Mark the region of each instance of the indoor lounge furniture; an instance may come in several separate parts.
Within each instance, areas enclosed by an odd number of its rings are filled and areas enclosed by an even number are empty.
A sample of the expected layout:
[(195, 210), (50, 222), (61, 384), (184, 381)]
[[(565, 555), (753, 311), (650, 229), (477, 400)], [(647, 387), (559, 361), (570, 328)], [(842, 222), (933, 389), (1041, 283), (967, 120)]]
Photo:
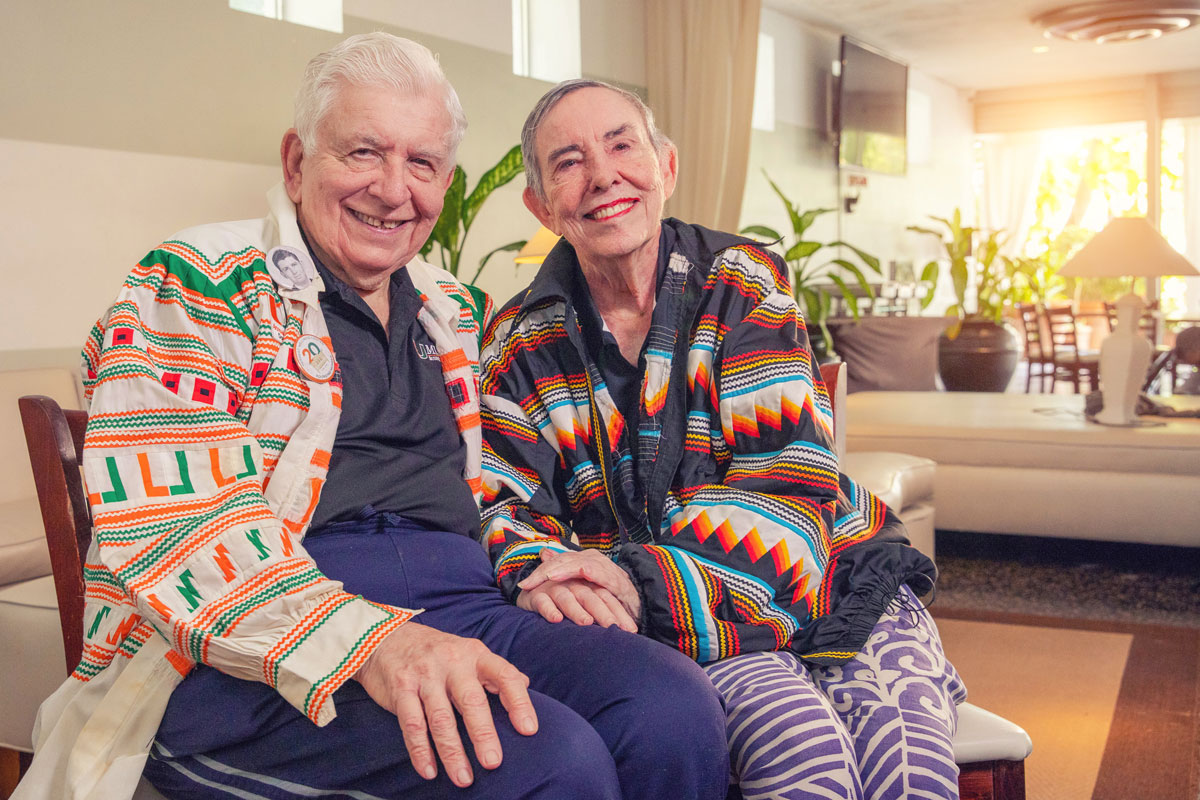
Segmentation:
[(1099, 353), (1094, 350), (1081, 350), (1079, 343), (1078, 326), (1074, 311), (1070, 306), (1044, 307), (1043, 312), (1052, 347), (1055, 380), (1065, 380), (1073, 383), (1076, 393), (1092, 391), (1098, 389)]
[[(1033, 378), (1038, 377), (1040, 392), (1053, 391), (1055, 380), (1055, 355), (1048, 331), (1038, 306), (1031, 303), (1021, 303), (1016, 306), (1021, 319), (1024, 342), (1024, 355), (1027, 365), (1025, 392), (1030, 393)], [(1045, 385), (1049, 378), (1049, 388)]]
[[(72, 668), (81, 655), (83, 600), (82, 560), (91, 536), (90, 518), (79, 463), (86, 417), (82, 411), (65, 411), (47, 397), (22, 397), (20, 403), (52, 559), (60, 609), (60, 630), (67, 668)], [(960, 787), (963, 798), (994, 798), (998, 800), (1024, 799), (1024, 761), (1033, 747), (1026, 732), (1009, 721), (967, 702), (959, 706), (959, 726), (954, 742), (955, 757), (960, 767)], [(932, 517), (928, 479), (888, 477), (889, 465), (899, 465), (899, 472), (916, 466), (918, 475), (928, 473), (927, 459), (891, 453), (858, 453), (857, 468), (875, 471), (876, 479), (907, 493), (913, 506), (921, 506), (917, 518)], [(845, 369), (836, 369), (828, 373), (835, 405), (835, 439), (842, 438), (840, 420), (845, 420)], [(155, 800), (161, 796), (144, 780), (134, 800)]]
[[(934, 464), (926, 458), (903, 453), (874, 450), (843, 451), (849, 444), (846, 421), (852, 416), (845, 392), (847, 366), (840, 363), (821, 365), (822, 376), (829, 390), (834, 411), (835, 447), (839, 452), (843, 471), (892, 507), (897, 508), (915, 546), (932, 557), (932, 530), (927, 544), (923, 540), (926, 523), (931, 527), (934, 511), (928, 478)], [(953, 742), (955, 759), (960, 768), (959, 787), (962, 800), (1016, 800), (1025, 796), (1024, 760), (1032, 751), (1032, 741), (1024, 730), (1010, 721), (970, 703), (959, 705), (958, 728)], [(875, 392), (869, 394), (889, 396), (892, 392)]]
[[(930, 458), (936, 462), (934, 488), (938, 529), (1191, 546), (1200, 546), (1200, 525), (1197, 521), (1200, 493), (1200, 417), (1141, 417), (1139, 427), (1110, 427), (1091, 422), (1085, 416), (1083, 395), (943, 392), (865, 392), (848, 396), (847, 450), (896, 451)], [(1175, 396), (1169, 402), (1178, 410), (1200, 410), (1200, 396)]]
[(7, 456), (0, 465), (0, 643), (0, 675), (6, 683), (0, 701), (0, 748), (4, 748), (6, 761), (17, 762), (17, 753), (28, 754), (32, 749), (31, 732), (39, 703), (61, 683), (63, 658), (50, 560), (35, 486), (26, 452), (17, 402), (20, 395), (34, 393), (49, 395), (65, 408), (79, 408), (79, 397), (76, 377), (69, 368), (45, 368), (37, 369), (0, 370), (0, 445)]

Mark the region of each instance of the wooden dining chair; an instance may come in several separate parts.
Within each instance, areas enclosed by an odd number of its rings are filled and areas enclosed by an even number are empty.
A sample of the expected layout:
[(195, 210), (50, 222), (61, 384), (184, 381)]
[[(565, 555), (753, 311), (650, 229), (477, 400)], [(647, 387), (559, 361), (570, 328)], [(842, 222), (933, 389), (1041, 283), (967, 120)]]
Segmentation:
[[(1156, 343), (1159, 300), (1154, 300), (1144, 308), (1138, 320), (1138, 331), (1152, 343)], [(1117, 323), (1117, 314), (1116, 303), (1105, 301), (1103, 304), (1107, 322), (1110, 333), (1115, 330)]]
[[(1021, 318), (1024, 337), (1024, 348), (1027, 371), (1025, 393), (1031, 393), (1032, 378), (1037, 377), (1039, 381), (1039, 392), (1053, 392), (1055, 377), (1055, 360), (1053, 347), (1040, 310), (1036, 304), (1028, 303), (1021, 303), (1016, 305)], [(1048, 378), (1049, 389), (1045, 386)]]
[(1055, 380), (1066, 380), (1072, 383), (1077, 394), (1084, 390), (1085, 385), (1087, 393), (1098, 388), (1099, 354), (1093, 350), (1081, 350), (1079, 346), (1077, 322), (1073, 309), (1069, 306), (1045, 307), (1044, 312), (1054, 357), (1054, 370)]

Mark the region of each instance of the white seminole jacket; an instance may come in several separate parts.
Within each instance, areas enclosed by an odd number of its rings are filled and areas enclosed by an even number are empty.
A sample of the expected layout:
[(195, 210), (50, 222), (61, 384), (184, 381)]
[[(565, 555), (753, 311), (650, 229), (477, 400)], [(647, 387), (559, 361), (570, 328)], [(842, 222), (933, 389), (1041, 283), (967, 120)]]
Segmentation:
[[(82, 465), (94, 521), (94, 537), (86, 561), (85, 638), (80, 666), (42, 706), (34, 734), (36, 758), (13, 798), (116, 800), (132, 796), (171, 692), (196, 662), (270, 686), (319, 726), (336, 716), (332, 693), (353, 675), (384, 637), (418, 612), (369, 602), (319, 573), (302, 544), (327, 472), (341, 407), (340, 370), (325, 382), (308, 378), (296, 360), (300, 336), (313, 335), (332, 351), (318, 300), (321, 278), (301, 290), (281, 290), (266, 271), (265, 253), (282, 244), (306, 253), (293, 206), (280, 184), (267, 195), (271, 214), (263, 219), (207, 225), (187, 230), (160, 245), (137, 265), (85, 345), (83, 359), (90, 413)], [(470, 294), (450, 275), (415, 258), (406, 268), (424, 303), (418, 319), (439, 350), (447, 388), (467, 451), (465, 477), (479, 501), (481, 444), (477, 374), (479, 326)]]

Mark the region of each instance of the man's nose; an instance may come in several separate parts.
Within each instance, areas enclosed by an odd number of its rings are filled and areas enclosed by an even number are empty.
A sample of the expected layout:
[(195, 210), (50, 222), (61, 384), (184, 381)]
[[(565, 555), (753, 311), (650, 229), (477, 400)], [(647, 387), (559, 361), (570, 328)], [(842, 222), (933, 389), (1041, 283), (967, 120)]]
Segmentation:
[(390, 207), (396, 208), (404, 205), (409, 200), (411, 193), (408, 183), (410, 176), (406, 163), (393, 164), (385, 162), (371, 188), (373, 194)]

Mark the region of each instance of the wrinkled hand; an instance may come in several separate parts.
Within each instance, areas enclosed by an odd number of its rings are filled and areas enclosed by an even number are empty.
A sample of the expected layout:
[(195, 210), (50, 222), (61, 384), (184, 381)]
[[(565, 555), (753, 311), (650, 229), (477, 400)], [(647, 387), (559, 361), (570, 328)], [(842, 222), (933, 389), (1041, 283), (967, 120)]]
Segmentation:
[(497, 693), (515, 729), (523, 735), (533, 735), (539, 725), (527, 691), (528, 678), (503, 658), (491, 652), (481, 641), (447, 634), (415, 622), (406, 623), (388, 635), (354, 676), (377, 704), (396, 715), (411, 762), (420, 776), (431, 780), (438, 772), (433, 747), (445, 766), (449, 779), (460, 788), (471, 784), (474, 776), (458, 732), (455, 708), (461, 714), (478, 761), (487, 769), (499, 767), (503, 756), (500, 741), (495, 729), (487, 693)]
[(517, 600), (519, 606), (536, 611), (552, 622), (560, 621), (563, 614), (579, 624), (590, 624), (594, 621), (605, 627), (615, 624), (625, 630), (636, 632), (640, 609), (640, 597), (627, 573), (610, 559), (595, 550), (561, 552), (548, 548), (540, 552), (542, 563), (517, 585), (522, 591)]
[(580, 625), (589, 625), (595, 623), (603, 627), (617, 626), (632, 633), (637, 633), (637, 623), (610, 591), (581, 579), (568, 579), (561, 581), (548, 581), (531, 590), (524, 590), (517, 596), (517, 605), (524, 609), (534, 611), (550, 622), (559, 622), (566, 618)]

